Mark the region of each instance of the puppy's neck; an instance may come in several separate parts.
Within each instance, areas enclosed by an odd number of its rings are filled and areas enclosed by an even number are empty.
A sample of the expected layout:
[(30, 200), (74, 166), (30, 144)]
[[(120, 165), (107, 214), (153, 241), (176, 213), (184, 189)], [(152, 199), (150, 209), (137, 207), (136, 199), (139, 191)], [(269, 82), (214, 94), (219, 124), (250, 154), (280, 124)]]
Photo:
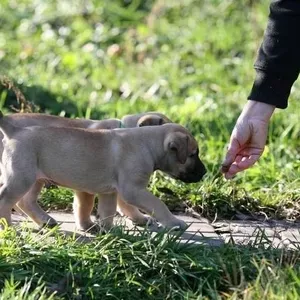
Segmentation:
[(146, 144), (145, 146), (146, 146), (144, 150), (145, 151), (149, 153), (148, 157), (151, 157), (153, 165), (152, 167), (152, 171), (161, 170), (163, 169), (163, 163), (165, 159), (164, 142), (166, 135), (166, 133), (161, 126), (150, 126), (152, 127), (147, 127), (141, 128), (139, 129), (145, 131), (144, 136), (144, 140)]

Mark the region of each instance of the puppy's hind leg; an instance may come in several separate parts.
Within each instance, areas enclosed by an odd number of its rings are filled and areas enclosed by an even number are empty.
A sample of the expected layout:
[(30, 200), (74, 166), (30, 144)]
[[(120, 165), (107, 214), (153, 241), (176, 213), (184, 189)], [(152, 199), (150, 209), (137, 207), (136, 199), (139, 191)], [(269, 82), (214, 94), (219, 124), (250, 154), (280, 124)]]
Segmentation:
[(2, 185), (0, 189), (0, 219), (5, 218), (8, 224), (11, 225), (11, 212), (14, 205), (30, 190), (31, 186), (35, 183), (36, 179), (37, 170), (36, 169), (36, 159), (33, 154), (29, 151), (27, 152), (20, 148), (21, 144), (12, 142), (11, 144), (9, 140), (5, 143), (6, 147), (2, 155), (2, 162), (5, 162), (0, 165), (1, 173)]
[(36, 181), (35, 183), (16, 205), (17, 207), (29, 217), (37, 224), (41, 227), (53, 227), (57, 225), (57, 222), (42, 209), (37, 202), (38, 197), (41, 191), (44, 184), (44, 182), (42, 181)]
[[(6, 185), (2, 185), (0, 189), (0, 219), (4, 218), (9, 226), (10, 224), (11, 226), (11, 211), (14, 204), (14, 203), (18, 201), (18, 198), (13, 197), (9, 194), (11, 194), (10, 190)], [(2, 229), (2, 224), (0, 224), (0, 229)]]
[(4, 218), (8, 224), (9, 225), (11, 225), (11, 212), (13, 207), (20, 199), (30, 188), (30, 187), (34, 181), (34, 178), (31, 182), (29, 181), (24, 182), (23, 183), (22, 178), (18, 178), (18, 176), (17, 176), (13, 178), (10, 178), (10, 183), (6, 182), (1, 186), (0, 191), (0, 219)]

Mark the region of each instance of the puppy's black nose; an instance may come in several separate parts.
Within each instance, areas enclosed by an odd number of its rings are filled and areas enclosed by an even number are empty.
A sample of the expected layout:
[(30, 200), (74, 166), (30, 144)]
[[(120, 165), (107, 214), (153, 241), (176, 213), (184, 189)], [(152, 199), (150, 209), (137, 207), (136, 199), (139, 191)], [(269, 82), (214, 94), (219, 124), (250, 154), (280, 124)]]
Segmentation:
[(196, 181), (200, 181), (202, 178), (203, 180), (203, 178), (206, 173), (207, 172), (205, 167), (203, 168), (202, 168), (198, 171), (197, 175), (197, 179), (199, 179)]
[(207, 172), (207, 170), (203, 163), (202, 164), (201, 172), (199, 173), (201, 173), (201, 177), (203, 177)]
[(196, 167), (198, 175), (202, 178), (207, 172), (207, 170), (205, 166), (201, 160), (199, 159), (198, 163)]

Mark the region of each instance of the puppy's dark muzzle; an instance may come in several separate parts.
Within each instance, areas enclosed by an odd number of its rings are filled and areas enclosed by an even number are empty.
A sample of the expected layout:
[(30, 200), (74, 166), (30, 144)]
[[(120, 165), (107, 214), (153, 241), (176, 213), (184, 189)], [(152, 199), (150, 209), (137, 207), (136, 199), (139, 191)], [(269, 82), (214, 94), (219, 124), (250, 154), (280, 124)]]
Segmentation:
[(200, 181), (206, 173), (207, 171), (203, 163), (199, 160), (199, 161), (193, 169), (188, 171), (184, 173), (181, 173), (178, 177), (178, 179), (186, 183), (195, 183)]

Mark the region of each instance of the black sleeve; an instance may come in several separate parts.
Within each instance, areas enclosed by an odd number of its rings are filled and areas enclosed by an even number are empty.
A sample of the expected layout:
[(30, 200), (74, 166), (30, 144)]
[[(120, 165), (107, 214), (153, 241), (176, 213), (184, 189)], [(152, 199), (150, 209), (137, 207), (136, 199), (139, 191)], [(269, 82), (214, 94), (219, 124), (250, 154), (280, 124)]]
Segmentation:
[(254, 66), (256, 70), (256, 77), (250, 94), (248, 98), (249, 99), (274, 105), (279, 108), (286, 108), (288, 103), (288, 99), (292, 85), (298, 77), (300, 69), (300, 0), (274, 0), (270, 6), (270, 12), (267, 26), (262, 44), (258, 52), (258, 56)]

